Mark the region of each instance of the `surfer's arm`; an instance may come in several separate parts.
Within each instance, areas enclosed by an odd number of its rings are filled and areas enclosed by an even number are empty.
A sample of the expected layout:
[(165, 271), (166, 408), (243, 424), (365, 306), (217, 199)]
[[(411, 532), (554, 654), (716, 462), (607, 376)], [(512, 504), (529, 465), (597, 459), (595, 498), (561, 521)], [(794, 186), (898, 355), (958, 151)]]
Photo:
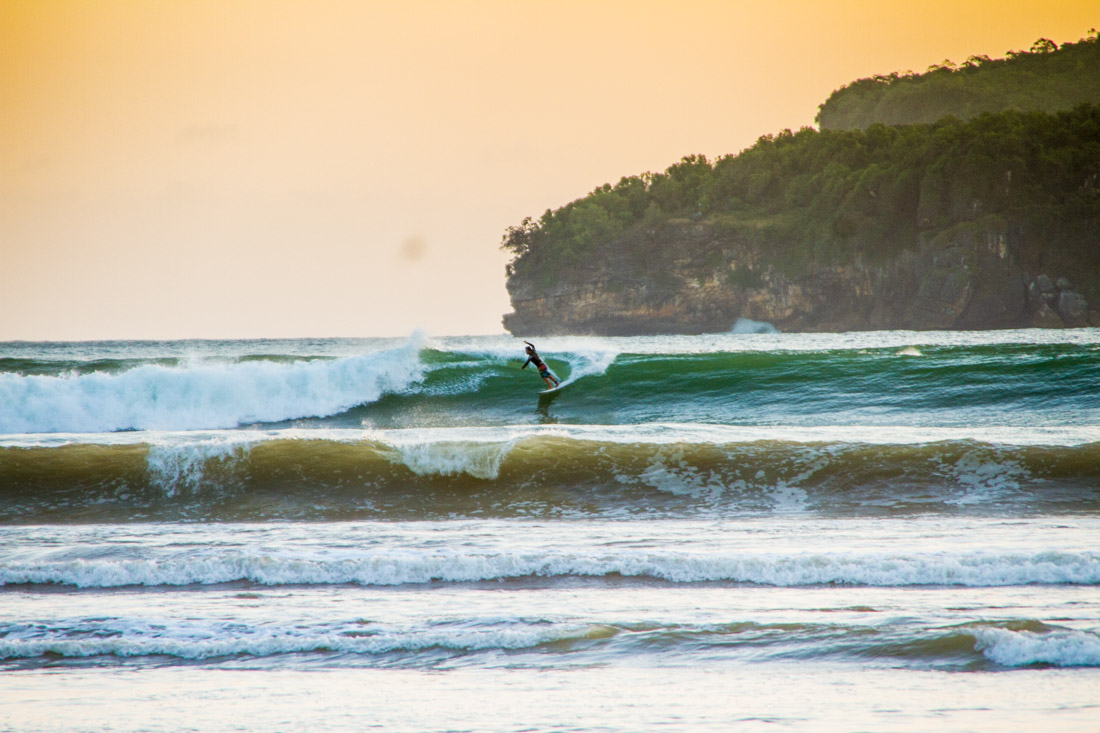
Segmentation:
[(525, 369), (532, 361), (532, 359), (528, 358), (521, 368), (521, 369)]

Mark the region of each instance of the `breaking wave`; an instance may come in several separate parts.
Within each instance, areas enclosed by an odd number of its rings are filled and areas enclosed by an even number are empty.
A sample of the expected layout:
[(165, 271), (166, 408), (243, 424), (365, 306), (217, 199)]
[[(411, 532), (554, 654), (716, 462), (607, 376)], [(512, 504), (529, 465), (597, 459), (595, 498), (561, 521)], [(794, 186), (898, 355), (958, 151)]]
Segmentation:
[(665, 624), (650, 622), (584, 623), (573, 620), (473, 619), (458, 623), (393, 625), (361, 619), (323, 623), (275, 623), (252, 627), (228, 622), (177, 621), (169, 626), (132, 618), (95, 618), (48, 624), (0, 623), (0, 660), (5, 661), (112, 656), (123, 659), (159, 656), (190, 660), (248, 657), (259, 658), (291, 654), (339, 654), (358, 658), (358, 664), (420, 664), (467, 655), (502, 653), (528, 654), (598, 658), (609, 653), (659, 654), (666, 659), (703, 652), (757, 660), (826, 657), (858, 659), (921, 667), (970, 668), (1046, 666), (1065, 667), (1100, 667), (1100, 636), (1090, 632), (1050, 626), (1041, 622), (988, 622), (949, 627), (907, 628), (890, 625), (796, 623), (770, 624), (747, 621), (718, 624)]
[(988, 587), (1033, 584), (1100, 584), (1100, 554), (1089, 552), (955, 552), (906, 554), (816, 553), (697, 553), (666, 550), (590, 552), (586, 551), (476, 552), (411, 549), (402, 552), (369, 550), (333, 558), (255, 551), (230, 551), (149, 558), (107, 559), (93, 557), (54, 561), (5, 561), (0, 564), (0, 585), (57, 584), (88, 588), (206, 585), (245, 581), (262, 585), (341, 584), (384, 586), (441, 582), (495, 581), (528, 577), (560, 578), (621, 576), (684, 583), (717, 582), (786, 586), (841, 584), (879, 586), (950, 585)]
[(337, 359), (312, 359), (289, 362), (250, 360), (227, 363), (199, 363), (180, 366), (145, 364), (120, 372), (98, 371), (53, 376), (0, 373), (0, 433), (101, 432), (124, 430), (183, 430), (236, 427), (243, 424), (273, 422), (305, 417), (333, 415), (406, 389), (423, 378), (423, 367), (419, 359), (421, 337), (415, 337), (401, 348)]
[(575, 428), (458, 429), (445, 431), (349, 431), (321, 439), (316, 431), (230, 431), (166, 436), (156, 443), (126, 442), (108, 445), (64, 442), (54, 447), (0, 447), (0, 521), (25, 523), (40, 521), (77, 522), (199, 518), (208, 520), (414, 518), (568, 513), (578, 515), (625, 511), (760, 511), (889, 512), (1053, 509), (1064, 511), (1095, 510), (1100, 502), (1100, 442), (1065, 445), (1006, 445), (963, 439), (894, 444), (753, 439), (751, 431), (734, 443), (725, 430), (708, 437), (702, 427), (636, 426), (624, 431), (586, 426)]

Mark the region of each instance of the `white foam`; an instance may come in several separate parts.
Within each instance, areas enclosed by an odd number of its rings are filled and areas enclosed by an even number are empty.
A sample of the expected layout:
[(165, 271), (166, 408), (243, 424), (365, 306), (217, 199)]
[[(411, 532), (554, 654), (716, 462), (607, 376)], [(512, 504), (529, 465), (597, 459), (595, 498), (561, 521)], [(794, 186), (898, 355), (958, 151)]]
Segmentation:
[(977, 648), (991, 661), (1007, 666), (1025, 666), (1035, 664), (1049, 664), (1061, 667), (1084, 666), (1100, 666), (1100, 636), (1085, 631), (1059, 630), (1041, 633), (994, 628), (986, 628), (977, 631)]
[(415, 336), (400, 348), (337, 359), (318, 359), (284, 363), (261, 361), (226, 363), (195, 363), (181, 367), (146, 365), (116, 374), (96, 373), (55, 376), (26, 376), (0, 373), (0, 433), (90, 433), (123, 430), (186, 430), (228, 428), (243, 424), (337, 414), (356, 405), (372, 402), (387, 393), (398, 392), (423, 379), (423, 368), (419, 360), (421, 337)]
[(300, 584), (329, 584), (394, 585), (437, 581), (462, 582), (536, 576), (622, 576), (659, 578), (675, 582), (727, 581), (792, 586), (839, 583), (878, 586), (951, 585), (987, 587), (1033, 584), (1100, 584), (1100, 554), (1089, 552), (996, 553), (966, 552), (927, 554), (689, 552), (624, 550), (606, 552), (553, 550), (460, 552), (415, 549), (364, 551), (340, 557), (233, 551), (149, 559), (112, 559), (96, 558), (55, 561), (11, 561), (0, 564), (0, 585), (56, 583), (84, 587), (99, 587), (213, 584), (245, 580), (267, 585)]
[(253, 629), (235, 625), (231, 628), (184, 622), (158, 624), (159, 628), (144, 622), (115, 620), (111, 634), (80, 635), (76, 638), (66, 631), (32, 630), (10, 633), (0, 639), (0, 659), (30, 658), (53, 654), (69, 657), (112, 655), (122, 657), (162, 655), (191, 659), (244, 655), (263, 656), (278, 654), (324, 651), (364, 654), (373, 654), (441, 648), (463, 651), (531, 648), (545, 643), (584, 636), (595, 629), (591, 625), (561, 624), (540, 626), (499, 624), (484, 628), (409, 629), (386, 627), (376, 629), (371, 626), (325, 632), (298, 627)]
[[(653, 461), (637, 476), (637, 480), (650, 487), (670, 494), (691, 496), (716, 500), (726, 491), (727, 487), (721, 482), (714, 480), (713, 476), (690, 465), (686, 460), (682, 449), (675, 449), (670, 452), (661, 450)], [(621, 483), (630, 483), (632, 479), (621, 473), (616, 479)]]
[(945, 501), (947, 504), (966, 505), (988, 504), (996, 501), (1006, 494), (1020, 489), (1020, 482), (1026, 478), (1028, 472), (1015, 461), (1005, 459), (993, 460), (978, 451), (969, 451), (949, 468), (956, 481), (963, 491), (962, 495)]
[(770, 492), (772, 498), (775, 511), (783, 513), (796, 513), (808, 511), (809, 495), (805, 490), (784, 480), (779, 480), (775, 488)]
[(181, 489), (194, 491), (200, 488), (209, 463), (214, 460), (223, 465), (230, 465), (243, 456), (252, 442), (245, 437), (230, 434), (183, 443), (173, 442), (153, 443), (148, 450), (146, 461), (147, 470), (156, 485), (162, 487), (168, 496), (175, 496)]
[[(262, 430), (233, 430), (233, 436), (255, 442), (270, 440), (324, 440), (349, 443), (370, 440), (403, 445), (428, 442), (508, 442), (517, 438), (550, 435), (574, 439), (623, 444), (653, 444), (692, 443), (718, 445), (775, 441), (795, 443), (833, 443), (879, 445), (913, 445), (957, 441), (972, 441), (1004, 446), (1075, 446), (1100, 442), (1100, 425), (1023, 427), (991, 426), (952, 427), (872, 425), (788, 426), (749, 426), (696, 423), (653, 422), (627, 425), (571, 424), (541, 425), (518, 425), (387, 429), (365, 428), (286, 428)], [(128, 445), (165, 441), (184, 442), (213, 439), (226, 433), (215, 429), (201, 430), (156, 431), (152, 438), (148, 432), (75, 432), (0, 434), (0, 447), (58, 447), (75, 444)], [(955, 476), (962, 484), (966, 481), (966, 471)]]
[(439, 442), (411, 443), (393, 447), (382, 451), (385, 456), (395, 463), (401, 463), (418, 475), (451, 475), (466, 474), (476, 478), (489, 480), (498, 478), (502, 464), (514, 445), (515, 441), (497, 442)]

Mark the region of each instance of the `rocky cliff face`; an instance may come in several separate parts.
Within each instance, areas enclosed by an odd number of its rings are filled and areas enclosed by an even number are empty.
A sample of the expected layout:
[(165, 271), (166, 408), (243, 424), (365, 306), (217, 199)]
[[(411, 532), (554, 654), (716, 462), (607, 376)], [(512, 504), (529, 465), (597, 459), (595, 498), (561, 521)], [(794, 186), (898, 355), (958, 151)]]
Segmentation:
[(552, 285), (511, 276), (508, 283), (514, 311), (503, 318), (506, 329), (518, 335), (573, 334), (618, 335), (719, 332), (729, 330), (739, 317), (770, 322), (783, 331), (838, 331), (884, 329), (977, 329), (1100, 326), (1100, 314), (1072, 281), (1072, 273), (1037, 271), (1028, 244), (1007, 233), (998, 221), (966, 222), (922, 239), (887, 263), (804, 268), (801, 274), (786, 274), (764, 260), (760, 244), (737, 240), (707, 221), (672, 220), (659, 229), (633, 234), (647, 238), (643, 248), (650, 255), (643, 264), (627, 253), (640, 251), (637, 241), (608, 243), (586, 265), (572, 269)]

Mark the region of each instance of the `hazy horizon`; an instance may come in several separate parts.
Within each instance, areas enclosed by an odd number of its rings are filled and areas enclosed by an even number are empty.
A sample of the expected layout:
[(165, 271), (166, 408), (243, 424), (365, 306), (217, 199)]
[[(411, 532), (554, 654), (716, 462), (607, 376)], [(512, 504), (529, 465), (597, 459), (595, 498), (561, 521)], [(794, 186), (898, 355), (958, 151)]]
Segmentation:
[(887, 8), (866, 1), (833, 6), (807, 2), (568, 3), (558, 4), (317, 2), (32, 2), (0, 0), (0, 311), (0, 340), (53, 340), (403, 336), (419, 328), (431, 335), (503, 333), (499, 317), (509, 309), (499, 242), (507, 227), (628, 175), (662, 170), (686, 154), (736, 154), (762, 135), (812, 124), (818, 106), (832, 91), (858, 78), (1029, 47), (1039, 37), (1076, 42), (1098, 23), (1092, 3), (936, 2)]

